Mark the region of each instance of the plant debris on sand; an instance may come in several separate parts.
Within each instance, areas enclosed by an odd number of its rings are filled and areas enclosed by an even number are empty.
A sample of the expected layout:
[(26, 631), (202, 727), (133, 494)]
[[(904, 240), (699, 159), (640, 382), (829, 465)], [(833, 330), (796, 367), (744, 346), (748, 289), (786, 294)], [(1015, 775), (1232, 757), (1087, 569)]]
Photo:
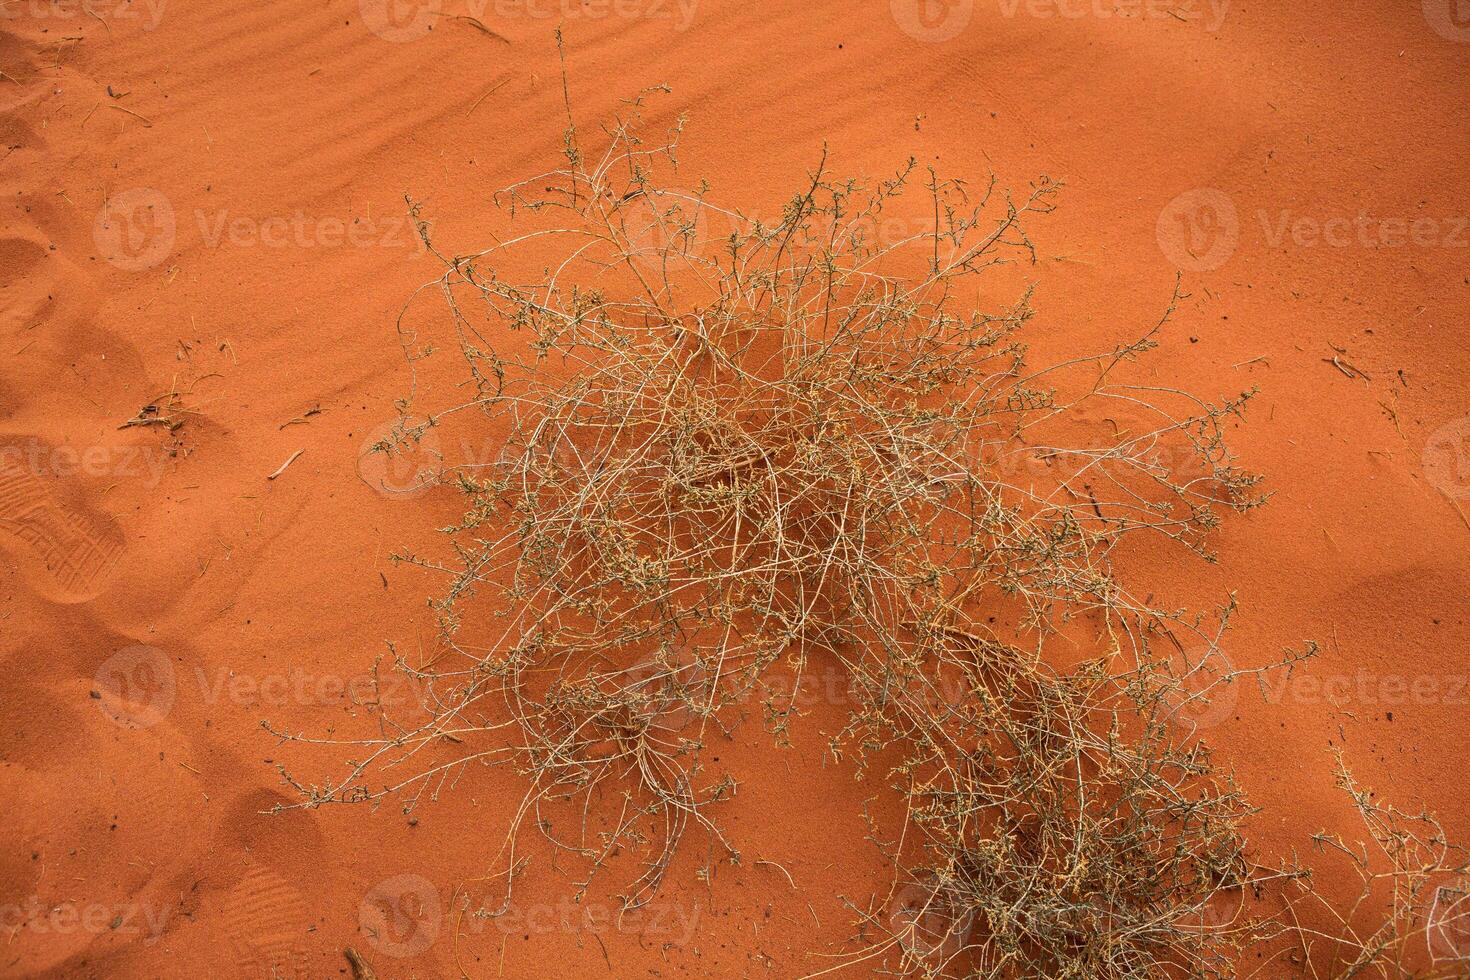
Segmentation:
[[(481, 764), (512, 761), (528, 782), (496, 870), (508, 895), (532, 858), (528, 830), (580, 861), (579, 894), (602, 872), (614, 876), (627, 909), (650, 901), (687, 834), (702, 831), (734, 862), (741, 850), (719, 818), (740, 777), (712, 763), (709, 748), (753, 705), (778, 741), (799, 721), (793, 681), (814, 670), (842, 676), (848, 716), (829, 749), (902, 803), (902, 825), (880, 828), (897, 872), (891, 893), (856, 911), (862, 942), (843, 963), (903, 973), (1029, 978), (1232, 975), (1240, 949), (1281, 929), (1240, 912), (1265, 888), (1300, 876), (1254, 865), (1241, 836), (1249, 805), (1189, 729), (1197, 706), (1239, 675), (1213, 658), (1232, 605), (1207, 616), (1158, 607), (1115, 578), (1112, 559), (1122, 541), (1153, 536), (1201, 554), (1221, 512), (1260, 504), (1256, 478), (1236, 466), (1222, 439), (1249, 392), (1215, 405), (1153, 382), (1138, 370), (1169, 314), (1130, 343), (1036, 368), (1027, 363), (1028, 293), (997, 311), (975, 310), (976, 278), (1003, 265), (1036, 261), (1024, 221), (1050, 209), (1057, 185), (1042, 179), (1021, 200), (907, 168), (871, 189), (830, 177), (823, 163), (777, 216), (761, 221), (657, 184), (675, 139), (645, 145), (637, 129), (638, 102), (594, 156), (569, 125), (563, 167), (510, 188), (499, 198), (522, 231), (473, 256), (446, 256), (441, 291), (469, 377), (452, 404), (429, 406), (402, 440), (470, 419), (504, 437), (505, 452), (447, 470), (467, 502), (451, 563), (407, 556), (451, 577), (439, 608), (443, 647), (427, 664), (398, 663), (429, 692), (427, 718), (383, 722), (341, 779), (298, 787), (308, 805), (401, 797), (410, 808)], [(405, 329), (411, 359), (427, 356)]]

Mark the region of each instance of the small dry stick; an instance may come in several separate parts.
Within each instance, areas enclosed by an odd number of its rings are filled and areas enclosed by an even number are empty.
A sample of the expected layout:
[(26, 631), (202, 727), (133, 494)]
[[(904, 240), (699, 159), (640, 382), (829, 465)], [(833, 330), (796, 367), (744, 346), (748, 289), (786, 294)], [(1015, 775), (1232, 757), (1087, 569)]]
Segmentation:
[(490, 95), (497, 91), (512, 79), (508, 76), (482, 94), (470, 108), (466, 113), (466, 117), (472, 114), (479, 105)]
[(314, 407), (305, 412), (301, 416), (295, 417), (281, 424), (277, 429), (282, 429), (295, 424), (307, 424), (309, 419), (317, 415), (322, 414), (323, 410), (319, 407)]
[(377, 974), (371, 965), (357, 952), (351, 947), (346, 947), (343, 953), (350, 965), (354, 980), (377, 980)]
[(126, 107), (112, 103), (107, 103), (109, 107), (133, 116), (141, 120), (146, 128), (150, 128), (154, 125), (150, 119)]
[(266, 478), (272, 482), (278, 477), (298, 458), (306, 451), (303, 449), (295, 452), (273, 473)]

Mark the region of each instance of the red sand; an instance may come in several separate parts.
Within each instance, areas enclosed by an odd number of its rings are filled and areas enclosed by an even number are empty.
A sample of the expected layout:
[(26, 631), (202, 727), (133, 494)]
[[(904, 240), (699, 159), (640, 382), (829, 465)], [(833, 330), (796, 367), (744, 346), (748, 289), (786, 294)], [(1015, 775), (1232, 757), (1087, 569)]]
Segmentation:
[[(469, 781), (410, 822), (393, 807), (261, 814), (285, 796), (262, 717), (298, 731), (358, 730), (371, 715), (340, 697), (392, 638), (411, 650), (432, 640), (428, 580), (389, 565), (390, 550), (429, 546), (456, 509), (453, 495), (384, 496), (358, 478), (358, 456), (408, 383), (393, 320), (412, 290), (440, 272), (403, 223), (405, 193), (423, 202), (439, 234), (462, 249), (487, 241), (493, 189), (554, 165), (564, 115), (553, 31), (560, 4), (269, 0), (254, 4), (14, 0), (0, 19), (0, 110), (5, 208), (0, 236), (0, 644), (0, 827), (0, 973), (9, 976), (338, 976), (345, 946), (359, 948), (382, 976), (795, 976), (827, 966), (853, 921), (838, 895), (863, 904), (881, 875), (844, 769), (806, 765), (756, 732), (735, 746), (747, 779), (726, 814), (747, 861), (694, 885), (701, 845), (690, 846), (658, 911), (618, 930), (602, 910), (567, 909), (557, 875), (540, 877), (509, 924), (453, 923), (445, 911), (496, 851), (519, 788), (511, 772)], [(1264, 853), (1302, 846), (1316, 829), (1357, 830), (1331, 780), (1328, 746), (1341, 744), (1361, 780), (1405, 804), (1423, 799), (1465, 840), (1470, 566), (1467, 315), (1470, 310), (1470, 25), (1454, 19), (1452, 0), (1396, 4), (909, 2), (795, 4), (625, 0), (571, 8), (564, 20), (576, 114), (589, 125), (646, 84), (673, 86), (649, 116), (656, 127), (689, 113), (680, 172), (710, 178), (721, 201), (768, 211), (785, 199), (828, 142), (835, 173), (885, 176), (911, 154), (951, 176), (997, 175), (1013, 188), (1044, 172), (1067, 181), (1059, 212), (1032, 226), (1040, 251), (1036, 357), (1117, 342), (1158, 316), (1181, 265), (1189, 297), (1152, 363), (1156, 375), (1212, 398), (1262, 388), (1236, 447), (1277, 493), (1269, 507), (1226, 523), (1216, 568), (1172, 557), (1138, 573), (1150, 581), (1185, 581), (1202, 601), (1237, 588), (1242, 609), (1228, 653), (1246, 667), (1316, 637), (1324, 654), (1267, 705), (1251, 684), (1206, 735), (1264, 811), (1251, 838)], [(119, 426), (167, 391), (179, 391), (184, 427)], [(805, 721), (805, 749), (820, 747), (821, 713)]]

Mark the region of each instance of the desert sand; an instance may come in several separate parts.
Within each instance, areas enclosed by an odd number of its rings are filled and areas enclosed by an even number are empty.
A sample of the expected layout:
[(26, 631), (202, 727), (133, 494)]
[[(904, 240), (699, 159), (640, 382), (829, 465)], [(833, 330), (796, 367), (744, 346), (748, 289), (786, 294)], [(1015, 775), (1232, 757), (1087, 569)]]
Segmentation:
[[(514, 772), (485, 772), (408, 817), (395, 807), (266, 811), (299, 801), (276, 772), (285, 750), (260, 724), (319, 734), (371, 722), (360, 693), (389, 640), (408, 652), (433, 644), (432, 580), (388, 560), (392, 551), (432, 549), (459, 509), (452, 491), (386, 492), (365, 451), (392, 421), (409, 380), (394, 321), (413, 291), (442, 272), (408, 224), (406, 194), (457, 249), (487, 241), (495, 189), (556, 165), (565, 113), (554, 28), (563, 27), (573, 110), (590, 127), (645, 86), (671, 86), (647, 111), (654, 128), (688, 115), (679, 168), (742, 208), (778, 209), (826, 148), (835, 173), (884, 176), (910, 156), (947, 174), (1022, 188), (1044, 174), (1065, 182), (1057, 210), (1030, 228), (1040, 254), (1032, 342), (1041, 359), (1110, 344), (1158, 316), (1181, 272), (1186, 296), (1150, 369), (1210, 398), (1261, 389), (1233, 442), (1274, 498), (1220, 529), (1217, 566), (1166, 555), (1145, 571), (1206, 602), (1237, 592), (1231, 662), (1248, 668), (1316, 639), (1321, 656), (1265, 695), (1252, 682), (1209, 718), (1204, 737), (1261, 810), (1248, 835), (1262, 853), (1306, 850), (1320, 828), (1353, 835), (1357, 818), (1333, 784), (1329, 749), (1340, 746), (1360, 781), (1409, 808), (1421, 802), (1470, 840), (1464, 764), (1469, 755), (1470, 415), (1470, 28), (1451, 0), (1399, 4), (874, 2), (792, 4), (683, 0), (582, 4), (266, 0), (257, 4), (13, 0), (0, 19), (0, 163), (6, 200), (0, 232), (0, 827), (0, 975), (346, 977), (351, 946), (383, 977), (800, 976), (827, 968), (883, 871), (860, 815), (864, 792), (839, 765), (808, 766), (755, 731), (731, 745), (747, 777), (726, 816), (750, 859), (701, 879), (697, 844), (652, 908), (619, 925), (615, 910), (568, 907), (556, 875), (532, 880), (512, 920), (455, 921), (456, 896), (476, 893), (519, 793)], [(831, 722), (816, 705), (795, 736), (816, 753)]]

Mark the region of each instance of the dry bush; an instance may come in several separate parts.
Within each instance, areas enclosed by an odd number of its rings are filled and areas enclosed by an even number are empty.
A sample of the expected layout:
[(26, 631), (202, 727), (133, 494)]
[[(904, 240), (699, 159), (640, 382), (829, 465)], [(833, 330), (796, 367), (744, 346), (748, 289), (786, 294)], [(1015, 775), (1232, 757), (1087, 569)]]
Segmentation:
[(1307, 878), (1296, 880), (1290, 914), (1302, 950), (1296, 960), (1309, 977), (1450, 980), (1470, 976), (1470, 851), (1450, 841), (1438, 817), (1426, 811), (1407, 812), (1381, 800), (1354, 780), (1340, 752), (1335, 751), (1337, 785), (1348, 796), (1365, 829), (1362, 839), (1351, 839), (1325, 832), (1313, 836), (1318, 868), (1354, 886), (1352, 894), (1326, 896), (1314, 889)]
[[(730, 861), (742, 860), (716, 806), (736, 793), (738, 775), (711, 763), (710, 748), (753, 706), (779, 740), (800, 715), (789, 679), (817, 669), (845, 677), (851, 710), (830, 751), (904, 802), (902, 826), (877, 828), (898, 872), (892, 892), (857, 913), (861, 942), (843, 964), (898, 973), (1016, 977), (1230, 976), (1240, 949), (1283, 928), (1244, 913), (1263, 888), (1301, 875), (1257, 867), (1246, 855), (1240, 825), (1251, 809), (1179, 719), (1220, 684), (1239, 681), (1184, 654), (1217, 648), (1231, 605), (1206, 617), (1137, 597), (1111, 570), (1120, 542), (1154, 536), (1200, 553), (1221, 512), (1258, 505), (1257, 479), (1234, 465), (1222, 436), (1249, 393), (1213, 405), (1137, 376), (1169, 313), (1133, 342), (1038, 369), (1028, 365), (1021, 332), (1033, 315), (1028, 294), (992, 313), (973, 309), (980, 278), (997, 267), (1035, 262), (1024, 221), (1050, 209), (1057, 185), (1042, 179), (1022, 200), (906, 169), (869, 190), (818, 170), (778, 216), (763, 222), (659, 185), (677, 135), (650, 146), (638, 133), (639, 100), (591, 156), (569, 125), (563, 166), (506, 190), (498, 199), (521, 230), (479, 254), (447, 256), (439, 282), (468, 375), (454, 399), (401, 432), (406, 443), (469, 418), (504, 437), (504, 453), (450, 470), (467, 503), (450, 562), (403, 556), (450, 577), (439, 611), (443, 648), (426, 664), (398, 663), (430, 693), (428, 719), (384, 724), (339, 779), (297, 787), (307, 805), (401, 798), (410, 809), (481, 764), (514, 763), (528, 782), (498, 865), (507, 896), (531, 859), (527, 830), (578, 859), (577, 894), (606, 872), (630, 909), (653, 897), (689, 831), (701, 830)], [(929, 219), (909, 235), (873, 235), (895, 212)], [(414, 364), (428, 352), (403, 328)]]

